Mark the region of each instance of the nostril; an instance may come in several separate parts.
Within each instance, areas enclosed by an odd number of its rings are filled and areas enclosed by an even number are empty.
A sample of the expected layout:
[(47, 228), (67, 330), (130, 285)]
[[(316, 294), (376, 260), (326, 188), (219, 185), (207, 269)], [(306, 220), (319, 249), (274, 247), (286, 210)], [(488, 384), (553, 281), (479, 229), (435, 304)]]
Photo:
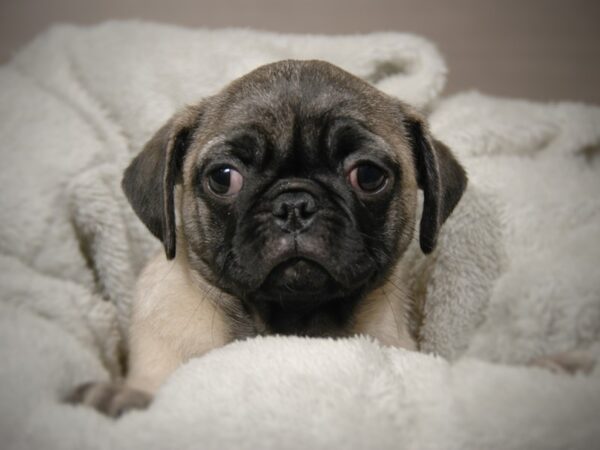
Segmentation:
[(298, 206), (298, 215), (302, 218), (308, 218), (313, 215), (316, 211), (316, 203), (315, 201), (312, 197), (308, 199), (301, 202)]
[(273, 216), (274, 216), (281, 219), (285, 219), (288, 215), (288, 207), (287, 203), (281, 202), (280, 203), (276, 203), (273, 207), (272, 212)]

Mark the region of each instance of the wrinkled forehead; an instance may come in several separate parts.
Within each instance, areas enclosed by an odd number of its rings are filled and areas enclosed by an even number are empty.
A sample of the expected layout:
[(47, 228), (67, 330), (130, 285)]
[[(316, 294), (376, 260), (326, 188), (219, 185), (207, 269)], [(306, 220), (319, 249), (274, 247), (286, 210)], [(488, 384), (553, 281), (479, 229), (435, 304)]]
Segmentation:
[(326, 79), (317, 81), (310, 79), (289, 80), (285, 79), (276, 79), (269, 83), (252, 84), (229, 94), (229, 100), (223, 113), (223, 119), (227, 122), (239, 121), (244, 122), (258, 119), (268, 123), (280, 123), (295, 119), (317, 119), (330, 117), (336, 114), (354, 117), (359, 120), (365, 120), (369, 114), (369, 100), (359, 91), (335, 80)]
[(293, 76), (275, 76), (268, 78), (248, 79), (243, 83), (236, 83), (222, 94), (218, 112), (215, 116), (218, 128), (229, 131), (246, 128), (254, 128), (267, 135), (276, 146), (285, 147), (293, 137), (294, 133), (310, 134), (320, 132), (342, 118), (348, 119), (369, 129), (374, 129), (384, 121), (381, 116), (385, 111), (386, 102), (381, 93), (362, 82), (324, 74), (311, 74), (304, 76), (297, 74)]

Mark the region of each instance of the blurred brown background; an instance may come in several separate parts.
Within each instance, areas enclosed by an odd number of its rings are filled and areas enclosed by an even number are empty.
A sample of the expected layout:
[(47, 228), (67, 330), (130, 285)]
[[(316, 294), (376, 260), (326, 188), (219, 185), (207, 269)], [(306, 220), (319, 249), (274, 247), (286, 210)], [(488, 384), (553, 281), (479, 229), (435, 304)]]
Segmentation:
[(0, 0), (0, 63), (6, 62), (14, 52), (37, 33), (58, 22), (89, 24), (116, 18), (134, 18), (165, 22), (193, 27), (249, 27), (283, 32), (336, 34), (394, 30), (415, 32), (434, 41), (447, 59), (450, 70), (447, 93), (473, 88), (496, 95), (547, 100), (566, 99), (600, 103), (600, 2), (591, 0), (507, 0), (501, 1), (479, 0), (303, 0), (115, 0), (97, 1), (75, 0)]

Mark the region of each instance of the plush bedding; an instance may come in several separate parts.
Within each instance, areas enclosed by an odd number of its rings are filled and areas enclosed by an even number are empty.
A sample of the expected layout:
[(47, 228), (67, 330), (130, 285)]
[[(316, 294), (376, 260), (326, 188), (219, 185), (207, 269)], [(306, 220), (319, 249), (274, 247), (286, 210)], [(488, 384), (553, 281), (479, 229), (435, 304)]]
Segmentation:
[[(447, 66), (433, 45), (414, 35), (391, 33), (333, 37), (272, 34), (247, 30), (195, 30), (138, 22), (111, 22), (88, 28), (59, 26), (41, 35), (0, 70), (0, 133), (2, 145), (0, 176), (0, 438), (3, 448), (25, 449), (40, 448), (416, 448), (472, 449), (493, 448), (594, 448), (600, 441), (600, 371), (569, 376), (526, 365), (533, 358), (565, 351), (579, 350), (596, 359), (600, 354), (600, 108), (566, 102), (547, 104), (495, 98), (472, 91), (441, 99)], [(432, 132), (451, 147), (469, 172), (469, 190), (444, 228), (434, 257), (424, 259), (415, 240), (404, 261), (407, 284), (414, 283), (425, 270), (429, 274), (421, 354), (383, 346), (365, 336), (339, 340), (272, 337), (236, 342), (185, 364), (167, 381), (148, 410), (130, 413), (115, 422), (87, 408), (62, 401), (78, 384), (120, 375), (133, 281), (146, 260), (161, 248), (132, 212), (119, 188), (121, 172), (149, 137), (177, 108), (211, 94), (228, 81), (264, 63), (287, 58), (328, 60), (372, 82), (381, 89), (429, 112)]]

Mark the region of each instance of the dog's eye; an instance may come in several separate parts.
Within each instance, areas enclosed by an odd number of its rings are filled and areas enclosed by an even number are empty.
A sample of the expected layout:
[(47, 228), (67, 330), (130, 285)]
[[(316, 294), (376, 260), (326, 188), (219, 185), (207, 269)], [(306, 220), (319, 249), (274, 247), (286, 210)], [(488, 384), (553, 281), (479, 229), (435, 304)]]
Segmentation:
[(384, 170), (372, 164), (365, 163), (357, 166), (350, 172), (349, 177), (351, 185), (358, 190), (369, 193), (373, 193), (379, 190), (386, 183), (386, 174)]
[(208, 186), (213, 193), (223, 196), (229, 196), (237, 194), (241, 190), (243, 182), (243, 177), (237, 170), (230, 166), (222, 166), (210, 172), (208, 176)]

